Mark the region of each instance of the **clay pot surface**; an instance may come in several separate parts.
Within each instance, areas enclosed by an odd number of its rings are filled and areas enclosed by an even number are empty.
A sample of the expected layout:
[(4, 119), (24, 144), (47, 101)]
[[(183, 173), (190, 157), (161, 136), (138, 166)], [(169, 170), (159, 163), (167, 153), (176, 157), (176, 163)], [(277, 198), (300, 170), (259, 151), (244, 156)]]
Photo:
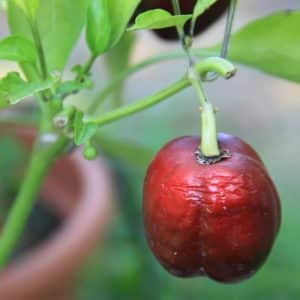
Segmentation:
[[(109, 228), (109, 224), (114, 212), (114, 199), (113, 178), (109, 168), (105, 161), (100, 158), (95, 161), (86, 161), (79, 151), (75, 151), (70, 155), (60, 158), (53, 166), (46, 179), (41, 191), (42, 197), (47, 203), (63, 220), (62, 226), (45, 242), (12, 262), (0, 275), (0, 300), (69, 300), (74, 299), (73, 288), (76, 275), (90, 254), (101, 242)], [(16, 136), (29, 149), (37, 133), (31, 127), (3, 126), (0, 129), (0, 135), (7, 135)]]

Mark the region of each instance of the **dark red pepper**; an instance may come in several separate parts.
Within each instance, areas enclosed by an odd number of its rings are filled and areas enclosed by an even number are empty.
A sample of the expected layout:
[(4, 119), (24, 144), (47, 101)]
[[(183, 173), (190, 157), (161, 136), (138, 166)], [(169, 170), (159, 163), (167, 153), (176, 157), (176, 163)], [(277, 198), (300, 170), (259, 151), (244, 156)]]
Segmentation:
[(231, 157), (211, 165), (205, 165), (198, 163), (195, 153), (200, 143), (199, 137), (182, 137), (170, 142), (160, 150), (149, 167), (145, 181), (144, 192), (144, 218), (146, 234), (149, 245), (155, 256), (165, 269), (174, 275), (183, 277), (200, 276), (206, 276), (223, 283), (240, 281), (253, 275), (265, 261), (272, 247), (280, 226), (281, 216), (281, 211), (279, 199), (276, 189), (266, 169), (258, 155), (250, 146), (238, 138), (227, 134), (219, 134), (220, 147), (230, 151)]
[[(222, 16), (229, 6), (231, 0), (219, 0), (209, 9), (203, 14), (199, 17), (195, 29), (195, 35), (202, 33), (204, 31)], [(167, 10), (173, 13), (172, 0), (143, 0), (139, 9), (139, 13), (140, 12), (151, 9), (159, 8)], [(167, 29), (155, 30), (156, 34), (163, 39), (168, 40), (177, 40), (178, 36), (177, 32), (175, 28), (165, 28)], [(192, 13), (196, 0), (180, 0), (181, 12), (183, 14), (188, 14)], [(186, 29), (188, 34), (189, 24)]]

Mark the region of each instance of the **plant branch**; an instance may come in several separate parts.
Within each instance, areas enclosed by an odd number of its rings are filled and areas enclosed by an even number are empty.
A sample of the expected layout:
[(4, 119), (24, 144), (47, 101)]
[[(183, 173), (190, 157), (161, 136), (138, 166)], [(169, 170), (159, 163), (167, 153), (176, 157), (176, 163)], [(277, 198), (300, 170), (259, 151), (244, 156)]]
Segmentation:
[(229, 11), (227, 17), (226, 27), (225, 30), (223, 43), (222, 47), (221, 56), (223, 58), (227, 58), (230, 42), (233, 24), (238, 0), (231, 0), (230, 3)]
[(157, 93), (156, 94), (136, 103), (131, 104), (114, 110), (110, 112), (104, 114), (99, 117), (93, 118), (95, 117), (85, 117), (84, 121), (90, 123), (94, 123), (100, 126), (106, 124), (110, 123), (114, 121), (133, 114), (143, 110), (156, 104), (177, 93), (185, 88), (189, 86), (189, 79), (185, 78), (179, 81), (178, 81), (167, 88)]
[[(143, 110), (156, 104), (161, 102), (166, 99), (191, 85), (192, 84), (188, 76), (185, 76), (184, 78), (176, 82), (165, 89), (159, 92), (136, 103), (130, 104), (128, 105), (104, 114), (98, 117), (88, 116), (83, 120), (87, 123), (93, 123), (98, 125), (102, 125), (110, 123), (114, 121), (128, 116)], [(237, 69), (229, 62), (223, 59), (216, 57), (212, 57), (204, 60), (198, 63), (194, 67), (196, 72), (203, 76), (208, 72), (213, 71), (217, 73), (227, 79), (234, 75)]]
[[(226, 25), (223, 39), (221, 51), (220, 56), (225, 59), (227, 58), (230, 45), (231, 38), (233, 25), (236, 10), (237, 6), (238, 0), (230, 0), (229, 12), (228, 10)], [(203, 78), (204, 81), (213, 81), (217, 79), (218, 77), (216, 73), (209, 72), (206, 77)]]
[[(122, 72), (116, 77), (114, 81), (113, 81), (102, 90), (88, 108), (87, 112), (92, 113), (96, 111), (101, 104), (103, 104), (110, 94), (114, 92), (115, 88), (127, 78), (141, 71), (147, 67), (160, 63), (186, 57), (186, 53), (181, 51), (172, 52), (156, 55), (126, 69), (126, 71)], [(202, 50), (193, 51), (192, 49), (193, 54), (199, 57), (207, 57), (216, 53), (214, 52), (201, 49)]]
[(188, 79), (189, 79), (191, 84), (194, 88), (196, 92), (198, 99), (201, 105), (204, 106), (208, 101), (203, 88), (200, 78), (199, 74), (198, 74), (193, 66), (192, 65), (189, 69), (188, 74)]
[[(181, 14), (181, 10), (179, 0), (172, 0), (172, 4), (175, 15), (179, 15)], [(176, 28), (177, 28), (178, 35), (181, 41), (184, 43), (184, 35), (185, 35), (184, 31), (181, 27), (177, 26)]]
[[(91, 55), (87, 62), (84, 66), (82, 72), (83, 75), (88, 75), (90, 72), (93, 65), (97, 58), (97, 56), (95, 55)], [(79, 81), (81, 80), (80, 75), (82, 74), (79, 74), (75, 80)]]
[[(79, 71), (76, 77), (73, 81), (74, 82), (81, 83), (86, 79), (85, 77), (89, 75), (92, 67), (97, 58), (97, 56), (93, 55), (91, 55), (87, 62), (83, 67), (80, 73)], [(60, 95), (61, 100), (63, 100), (67, 98), (68, 96), (73, 95), (79, 93), (80, 89), (76, 88), (72, 90), (67, 92), (62, 95)]]
[[(189, 65), (191, 65), (194, 63), (193, 58), (191, 54), (191, 48), (193, 41), (191, 35), (188, 40), (184, 28), (176, 26), (178, 34), (178, 35), (181, 41), (182, 47), (185, 52), (188, 59)], [(179, 0), (172, 0), (172, 4), (175, 15), (179, 15), (181, 14), (181, 10)]]
[(200, 147), (199, 147), (203, 156), (207, 158), (219, 156), (221, 153), (218, 142), (217, 129), (216, 113), (214, 107), (209, 101), (202, 106), (201, 113), (201, 143)]

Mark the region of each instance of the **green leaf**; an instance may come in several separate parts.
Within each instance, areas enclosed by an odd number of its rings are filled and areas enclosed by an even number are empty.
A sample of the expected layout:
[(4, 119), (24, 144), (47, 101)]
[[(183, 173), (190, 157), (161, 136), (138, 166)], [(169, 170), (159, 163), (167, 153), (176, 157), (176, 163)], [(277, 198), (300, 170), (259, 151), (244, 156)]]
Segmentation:
[(17, 36), (10, 36), (0, 41), (0, 59), (5, 60), (15, 61), (18, 62), (31, 62), (31, 63), (35, 62), (36, 58), (36, 50), (34, 45), (31, 41), (21, 37)]
[(23, 11), (25, 14), (27, 16), (33, 20), (37, 19), (36, 18), (37, 11), (40, 5), (40, 0), (13, 0)]
[(230, 52), (230, 58), (239, 63), (253, 67), (272, 75), (296, 82), (300, 82), (300, 36), (299, 32), (300, 24), (300, 10), (296, 11), (284, 11), (255, 21), (249, 24), (233, 36)]
[(91, 0), (89, 10), (88, 8), (87, 29), (86, 37), (88, 45), (93, 54), (97, 56), (105, 52), (117, 44), (122, 37), (132, 16), (141, 0), (102, 0)]
[[(86, 16), (89, 0), (42, 0), (39, 8), (37, 12), (37, 22), (44, 47), (47, 65), (49, 71), (58, 70), (63, 70), (72, 50), (77, 42), (86, 20)], [(10, 0), (8, 10), (9, 23), (12, 33), (28, 39), (33, 40), (28, 23), (21, 9), (16, 5), (14, 1)]]
[(95, 135), (97, 130), (97, 126), (93, 124), (85, 123), (83, 123), (83, 121), (84, 113), (80, 111), (77, 111), (75, 115), (74, 126), (74, 130), (75, 136), (74, 140), (76, 145), (80, 145), (84, 144), (88, 141)]
[(0, 106), (3, 108), (11, 104), (16, 104), (21, 100), (30, 96), (36, 93), (50, 88), (53, 84), (53, 78), (46, 81), (40, 82), (27, 82), (22, 79), (19, 74), (20, 73), (12, 72), (0, 80)]
[(198, 0), (194, 8), (193, 12), (193, 16), (192, 18), (194, 22), (201, 14), (202, 14), (214, 4), (217, 0)]
[(190, 19), (191, 19), (192, 15), (173, 15), (169, 12), (165, 10), (161, 9), (153, 9), (155, 10), (150, 10), (143, 13), (138, 16), (137, 17), (133, 26), (128, 29), (129, 30), (153, 29), (159, 29), (176, 26), (176, 27), (180, 27), (182, 28), (186, 22)]
[(109, 9), (111, 20), (112, 31), (111, 36), (111, 47), (112, 47), (117, 44), (125, 32), (129, 22), (141, 0), (125, 0), (127, 1), (121, 0), (109, 0)]
[(61, 84), (56, 88), (56, 92), (58, 96), (63, 98), (67, 95), (74, 94), (82, 90), (92, 88), (93, 84), (89, 77), (84, 80), (79, 82), (75, 80), (67, 81), (66, 81)]

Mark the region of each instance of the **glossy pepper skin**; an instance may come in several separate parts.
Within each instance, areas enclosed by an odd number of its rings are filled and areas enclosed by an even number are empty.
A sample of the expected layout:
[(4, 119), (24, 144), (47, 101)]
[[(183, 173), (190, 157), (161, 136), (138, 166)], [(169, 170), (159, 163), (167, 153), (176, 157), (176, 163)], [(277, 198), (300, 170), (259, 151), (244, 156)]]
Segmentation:
[[(231, 0), (219, 0), (209, 9), (203, 14), (199, 17), (195, 29), (195, 35), (202, 33), (223, 15), (229, 6)], [(146, 10), (159, 8), (167, 10), (173, 13), (172, 0), (142, 0), (141, 7), (140, 5), (139, 11), (141, 12)], [(167, 40), (177, 40), (178, 36), (177, 32), (175, 28), (166, 28), (168, 29), (155, 30), (155, 33), (161, 38)], [(181, 14), (188, 14), (192, 13), (196, 0), (180, 0)], [(187, 25), (187, 33), (189, 27)]]
[(280, 226), (281, 216), (281, 211), (279, 199), (276, 189), (263, 164), (257, 153), (247, 144), (238, 138), (227, 134), (219, 134), (220, 148), (230, 150), (231, 157), (212, 165), (205, 165), (198, 163), (195, 153), (200, 143), (199, 137), (183, 137), (172, 141), (160, 150), (149, 167), (145, 181), (143, 210), (146, 235), (150, 248), (163, 267), (172, 274), (180, 277), (207, 276), (212, 279), (224, 283), (236, 282), (247, 278), (254, 274), (265, 261), (272, 247)]

